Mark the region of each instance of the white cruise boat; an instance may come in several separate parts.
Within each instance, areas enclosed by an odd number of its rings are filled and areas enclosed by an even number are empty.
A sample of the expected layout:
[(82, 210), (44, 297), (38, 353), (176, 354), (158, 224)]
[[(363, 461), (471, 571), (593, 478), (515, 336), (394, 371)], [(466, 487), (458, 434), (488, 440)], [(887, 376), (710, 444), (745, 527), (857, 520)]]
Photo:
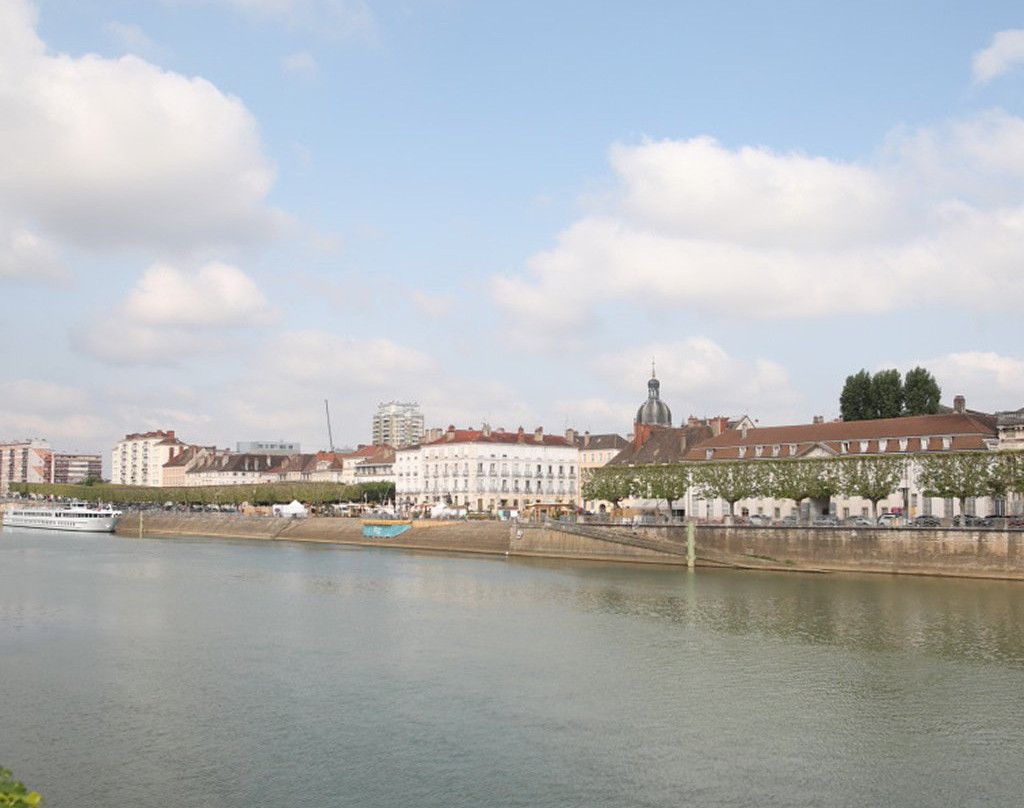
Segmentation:
[(108, 507), (95, 507), (82, 503), (54, 504), (42, 506), (8, 506), (2, 513), (2, 525), (6, 527), (33, 528), (87, 532), (113, 532), (121, 512)]

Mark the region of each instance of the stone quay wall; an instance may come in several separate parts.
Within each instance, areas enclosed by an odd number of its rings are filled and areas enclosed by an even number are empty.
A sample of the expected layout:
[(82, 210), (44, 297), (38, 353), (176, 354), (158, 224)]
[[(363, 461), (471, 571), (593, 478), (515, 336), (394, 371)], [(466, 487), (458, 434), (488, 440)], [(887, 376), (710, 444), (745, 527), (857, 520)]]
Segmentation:
[[(481, 553), (631, 563), (687, 565), (687, 525), (579, 525), (552, 521), (530, 522), (416, 520), (409, 530), (394, 538), (364, 538), (360, 519), (331, 517), (289, 518), (233, 514), (195, 514), (156, 511), (124, 514), (116, 529), (121, 536), (183, 536), (319, 542), (450, 552)], [(698, 525), (694, 529), (694, 565), (801, 572), (861, 572), (995, 578), (1024, 580), (1024, 531), (953, 529), (740, 527)]]
[[(981, 529), (747, 527), (696, 525), (694, 531), (695, 566), (722, 566), (812, 572), (836, 571), (994, 578), (1024, 580), (1024, 531)], [(646, 561), (657, 559), (659, 553), (646, 548), (662, 547), (661, 563), (686, 564), (687, 527), (683, 525), (625, 527), (611, 526), (603, 528), (616, 542), (635, 543)], [(532, 534), (527, 528), (522, 539), (512, 541), (512, 551), (529, 548), (539, 554), (572, 556), (597, 546), (584, 540), (600, 528), (588, 527), (586, 536), (569, 539), (575, 529), (571, 524), (548, 523)], [(621, 560), (631, 560), (628, 551), (621, 551)]]
[(144, 511), (127, 513), (118, 521), (116, 533), (126, 537), (149, 536), (175, 536), (233, 538), (263, 540), (318, 542), (456, 552), (505, 554), (509, 546), (509, 523), (486, 521), (415, 520), (411, 529), (394, 538), (363, 537), (361, 519), (340, 517), (311, 517), (298, 519), (257, 515)]

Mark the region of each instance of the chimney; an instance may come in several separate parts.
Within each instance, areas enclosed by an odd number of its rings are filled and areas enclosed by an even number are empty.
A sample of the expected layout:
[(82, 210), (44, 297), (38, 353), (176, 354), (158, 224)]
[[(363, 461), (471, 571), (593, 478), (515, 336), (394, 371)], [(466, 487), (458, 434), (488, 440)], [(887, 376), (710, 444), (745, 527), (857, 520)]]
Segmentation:
[(814, 415), (812, 421), (813, 425), (820, 425), (824, 423), (824, 417), (820, 415)]
[(534, 438), (535, 442), (539, 443), (543, 442), (543, 427), (537, 427), (534, 433)]
[(524, 428), (520, 425), (517, 431), (517, 441), (522, 442), (524, 438)]
[(583, 444), (584, 448), (589, 447), (590, 439), (590, 435), (589, 431), (585, 431), (583, 438)]
[(576, 442), (576, 434), (575, 430), (571, 428), (567, 428), (565, 435), (567, 442), (574, 445)]
[(954, 403), (953, 407), (954, 411), (958, 414), (964, 414), (966, 410), (966, 401), (964, 395), (958, 395), (954, 397)]
[(490, 437), (491, 433), (491, 428), (489, 424), (485, 422), (482, 426), (481, 432), (483, 437)]

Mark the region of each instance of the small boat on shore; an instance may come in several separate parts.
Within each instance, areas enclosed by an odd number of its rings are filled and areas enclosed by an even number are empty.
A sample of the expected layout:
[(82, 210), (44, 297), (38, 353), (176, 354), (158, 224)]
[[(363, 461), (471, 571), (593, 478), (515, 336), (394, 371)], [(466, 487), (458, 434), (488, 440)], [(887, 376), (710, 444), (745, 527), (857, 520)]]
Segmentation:
[(121, 512), (113, 509), (109, 506), (94, 507), (84, 503), (71, 503), (58, 505), (32, 506), (8, 506), (2, 513), (2, 527), (30, 528), (84, 532), (113, 532)]
[(363, 518), (362, 523), (362, 536), (373, 538), (394, 538), (412, 527), (412, 519), (382, 518)]

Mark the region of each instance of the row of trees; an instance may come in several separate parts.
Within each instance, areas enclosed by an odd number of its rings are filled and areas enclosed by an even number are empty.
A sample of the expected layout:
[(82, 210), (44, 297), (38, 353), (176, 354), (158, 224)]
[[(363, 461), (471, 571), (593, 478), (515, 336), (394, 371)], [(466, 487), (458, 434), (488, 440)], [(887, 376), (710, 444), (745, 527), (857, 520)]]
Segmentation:
[(24, 495), (35, 494), (87, 501), (99, 501), (125, 505), (136, 504), (154, 504), (217, 505), (238, 506), (244, 503), (255, 505), (268, 505), (296, 500), (314, 505), (345, 502), (380, 503), (394, 499), (394, 484), (386, 482), (363, 483), (354, 485), (323, 482), (284, 482), (253, 485), (234, 485), (191, 487), (163, 487), (127, 486), (104, 483), (69, 485), (26, 483), (11, 483), (11, 490)]
[(582, 493), (585, 501), (610, 501), (616, 508), (625, 499), (666, 499), (671, 510), (673, 502), (683, 499), (692, 488), (701, 499), (720, 499), (727, 502), (730, 516), (739, 500), (762, 498), (793, 500), (798, 507), (805, 500), (827, 500), (834, 496), (857, 497), (870, 501), (875, 515), (878, 503), (899, 491), (910, 474), (916, 474), (916, 484), (926, 496), (957, 499), (963, 514), (967, 498), (983, 496), (1004, 497), (1013, 492), (1024, 492), (1024, 452), (988, 452), (954, 453), (945, 452), (891, 457), (878, 456), (819, 459), (775, 459), (679, 463), (630, 467), (610, 466), (589, 470), (583, 480)]
[(935, 414), (939, 410), (941, 390), (932, 373), (921, 367), (915, 367), (902, 378), (898, 370), (894, 369), (880, 371), (873, 376), (863, 369), (847, 378), (840, 396), (840, 413), (844, 421), (855, 421), (916, 415)]

